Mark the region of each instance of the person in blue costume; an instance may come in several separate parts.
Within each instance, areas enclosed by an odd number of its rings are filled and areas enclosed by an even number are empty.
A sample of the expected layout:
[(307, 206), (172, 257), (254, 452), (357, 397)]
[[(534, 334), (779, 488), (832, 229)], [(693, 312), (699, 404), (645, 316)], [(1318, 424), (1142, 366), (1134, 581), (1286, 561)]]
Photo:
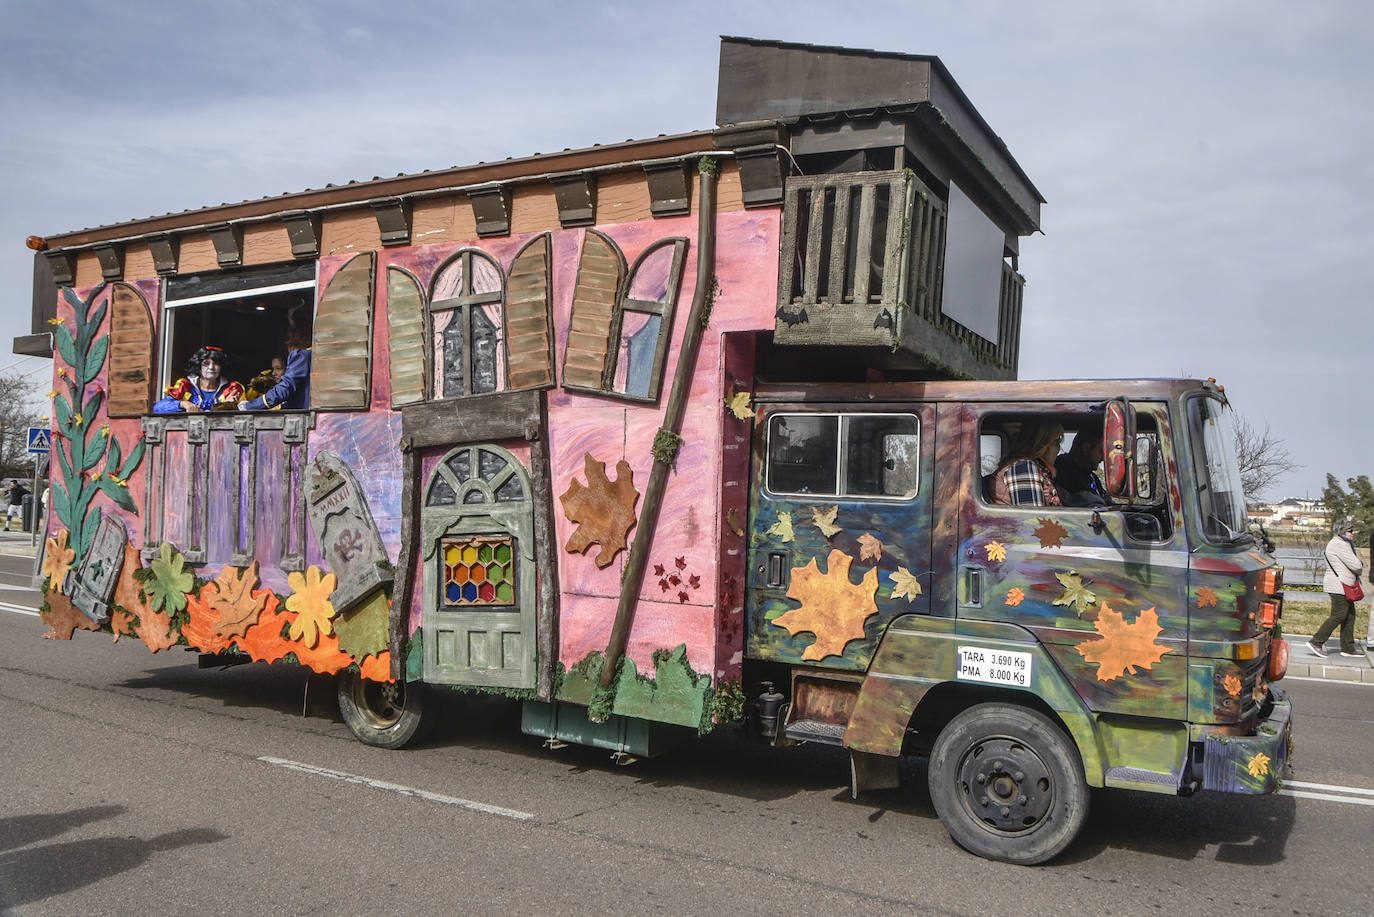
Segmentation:
[(303, 410), (309, 407), (310, 398), (311, 344), (311, 327), (307, 319), (297, 316), (292, 319), (286, 338), (288, 354), (284, 373), (272, 388), (260, 397), (240, 402), (237, 409), (246, 411), (271, 409), (279, 406), (285, 410)]
[(154, 414), (198, 413), (216, 410), (233, 410), (243, 397), (244, 389), (239, 383), (223, 380), (223, 368), (227, 361), (225, 351), (217, 346), (206, 345), (197, 350), (188, 362), (187, 377), (179, 379), (165, 390), (164, 395), (153, 407)]

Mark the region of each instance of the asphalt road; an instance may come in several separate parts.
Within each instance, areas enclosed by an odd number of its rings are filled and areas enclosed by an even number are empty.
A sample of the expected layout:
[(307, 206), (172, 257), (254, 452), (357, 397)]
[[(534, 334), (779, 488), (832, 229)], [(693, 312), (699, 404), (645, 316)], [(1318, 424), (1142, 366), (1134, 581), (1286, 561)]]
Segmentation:
[(829, 748), (769, 749), (733, 733), (711, 735), (663, 758), (618, 768), (604, 751), (571, 747), (552, 752), (520, 731), (517, 703), (456, 695), (444, 701), (445, 724), (422, 747), (397, 753), (368, 748), (354, 741), (334, 707), (332, 680), (279, 664), (203, 670), (181, 649), (150, 655), (142, 644), (79, 631), (71, 643), (40, 639), (45, 627), (20, 607), (33, 604), (26, 558), (0, 558), (0, 698), (6, 730), (0, 752), (0, 912), (17, 915), (176, 914), (892, 914), (1369, 914), (1374, 908), (1369, 873), (1374, 812), (1374, 686), (1332, 682), (1287, 681), (1297, 708), (1295, 766), (1284, 795), (1258, 798), (1203, 794), (1187, 799), (1112, 791), (1096, 794), (1088, 828), (1066, 855), (1046, 867), (1026, 868), (983, 862), (956, 848), (932, 813), (920, 760), (905, 767), (905, 788), (848, 799), (846, 758)]

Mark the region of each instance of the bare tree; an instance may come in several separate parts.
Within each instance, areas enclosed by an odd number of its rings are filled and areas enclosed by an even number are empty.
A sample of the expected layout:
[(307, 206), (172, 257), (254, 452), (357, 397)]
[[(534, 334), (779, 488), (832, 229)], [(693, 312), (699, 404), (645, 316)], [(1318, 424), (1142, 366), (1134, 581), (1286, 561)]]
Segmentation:
[(26, 477), (32, 474), (32, 458), (28, 453), (27, 429), (32, 426), (47, 426), (47, 419), (41, 412), (39, 397), (39, 383), (29, 380), (21, 371), (0, 372), (0, 477)]
[(1244, 495), (1247, 501), (1253, 501), (1266, 491), (1283, 476), (1299, 468), (1284, 445), (1284, 441), (1272, 434), (1266, 422), (1262, 432), (1238, 415), (1236, 421), (1235, 445)]

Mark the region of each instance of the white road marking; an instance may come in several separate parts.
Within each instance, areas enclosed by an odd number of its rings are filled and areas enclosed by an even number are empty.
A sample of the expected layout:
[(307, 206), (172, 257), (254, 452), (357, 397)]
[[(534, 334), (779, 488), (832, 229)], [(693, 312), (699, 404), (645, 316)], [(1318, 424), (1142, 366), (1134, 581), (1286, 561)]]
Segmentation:
[(1285, 795), (1298, 798), (1330, 801), (1374, 807), (1374, 799), (1369, 799), (1323, 793), (1317, 793), (1291, 789), (1286, 786), (1278, 791), (1280, 795)]
[(10, 611), (10, 612), (34, 616), (39, 616), (39, 612), (31, 608), (23, 606), (15, 605), (10, 603), (0, 602), (0, 610)]
[(1285, 677), (1284, 681), (1318, 682), (1329, 685), (1344, 685), (1360, 687), (1374, 687), (1374, 682), (1363, 682), (1340, 679), (1333, 679), (1290, 675)]
[(284, 759), (260, 755), (257, 760), (273, 765), (301, 772), (357, 784), (444, 804), (457, 806), (493, 815), (520, 820), (534, 819), (534, 814), (435, 793), (415, 788)]
[(1339, 785), (1333, 785), (1292, 780), (1285, 780), (1283, 786), (1309, 790), (1318, 790), (1357, 795), (1374, 797), (1374, 789), (1369, 789)]

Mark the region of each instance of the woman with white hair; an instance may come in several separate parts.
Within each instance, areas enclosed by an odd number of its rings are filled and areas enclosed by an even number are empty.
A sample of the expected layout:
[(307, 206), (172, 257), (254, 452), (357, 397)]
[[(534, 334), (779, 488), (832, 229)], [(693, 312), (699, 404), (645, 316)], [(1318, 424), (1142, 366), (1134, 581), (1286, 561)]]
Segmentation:
[(1328, 570), (1324, 577), (1323, 588), (1330, 595), (1331, 612), (1310, 641), (1309, 648), (1317, 655), (1323, 657), (1329, 655), (1324, 644), (1336, 627), (1340, 627), (1340, 652), (1343, 657), (1360, 657), (1354, 642), (1355, 602), (1364, 596), (1358, 581), (1364, 567), (1353, 546), (1354, 524), (1351, 519), (1342, 519), (1333, 524), (1333, 535), (1324, 552)]

